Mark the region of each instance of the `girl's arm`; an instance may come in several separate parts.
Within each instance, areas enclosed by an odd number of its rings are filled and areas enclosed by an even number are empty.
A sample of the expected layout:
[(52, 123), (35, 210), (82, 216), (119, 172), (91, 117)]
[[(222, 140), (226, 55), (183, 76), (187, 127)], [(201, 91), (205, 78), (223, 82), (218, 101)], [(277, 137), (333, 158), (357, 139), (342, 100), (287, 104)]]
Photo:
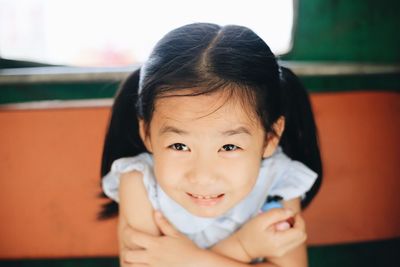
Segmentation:
[[(120, 266), (124, 267), (135, 266), (140, 266), (146, 261), (154, 263), (145, 266), (163, 266), (169, 260), (179, 259), (181, 262), (186, 260), (198, 267), (200, 262), (202, 266), (226, 266), (239, 267), (248, 266), (249, 264), (242, 263), (217, 254), (211, 251), (201, 249), (196, 246), (189, 240), (172, 227), (165, 219), (157, 220), (153, 215), (154, 211), (150, 202), (148, 199), (146, 190), (143, 183), (142, 173), (134, 171), (121, 175), (119, 190), (119, 219), (118, 228), (120, 259)], [(275, 266), (270, 264), (260, 264), (260, 266)], [(142, 247), (152, 244), (153, 247), (144, 248)], [(186, 267), (191, 265), (184, 264)], [(174, 229), (169, 231), (165, 229)], [(157, 257), (160, 262), (157, 263)], [(146, 257), (142, 256), (146, 253)]]
[[(158, 267), (169, 266), (182, 266), (193, 267), (197, 266), (216, 267), (222, 266), (241, 267), (250, 266), (250, 264), (235, 261), (208, 250), (199, 248), (190, 240), (174, 228), (164, 217), (154, 216), (155, 221), (163, 236), (156, 237), (133, 229), (128, 226), (124, 231), (125, 236), (123, 241), (126, 247), (135, 247), (139, 249), (126, 251), (125, 255), (126, 259), (124, 266), (154, 266)], [(261, 263), (256, 266), (273, 267), (277, 266), (270, 263)]]
[(153, 236), (159, 236), (160, 232), (157, 227), (153, 219), (153, 210), (150, 202), (148, 199), (146, 190), (144, 184), (143, 185), (142, 173), (135, 171), (124, 173), (120, 176), (119, 194), (119, 210), (118, 231), (118, 235), (120, 258), (120, 266), (128, 266), (123, 260), (125, 252), (131, 249), (136, 249), (140, 248), (136, 246), (126, 247), (123, 241), (125, 236), (124, 231), (127, 227), (131, 227), (134, 229)]
[[(200, 262), (205, 263), (201, 266), (248, 266), (249, 264), (239, 262), (208, 250), (202, 250), (197, 247), (188, 239), (176, 231), (172, 235), (166, 231), (164, 225), (168, 225), (173, 228), (164, 218), (164, 223), (157, 222), (153, 216), (153, 209), (148, 199), (146, 190), (144, 186), (141, 173), (137, 172), (131, 172), (121, 175), (120, 186), (120, 202), (119, 229), (120, 265), (124, 267), (132, 266), (132, 262), (139, 263), (147, 262), (148, 266), (161, 266), (167, 262), (171, 263), (176, 261), (185, 262), (185, 266), (189, 266), (186, 262), (197, 263), (195, 266)], [(257, 266), (277, 266), (270, 263), (264, 263)], [(162, 237), (160, 230), (164, 229)], [(151, 262), (155, 264), (148, 264)]]
[[(265, 251), (265, 257), (278, 266), (307, 266), (307, 255), (305, 239), (305, 231), (303, 221), (299, 215), (296, 216), (296, 222), (293, 228), (297, 228), (299, 235), (294, 234), (287, 239), (290, 243), (283, 244), (276, 247), (272, 246), (267, 246), (265, 241), (262, 241), (262, 235), (256, 231), (261, 221), (264, 230), (269, 224), (276, 223), (285, 219), (284, 210), (279, 210), (270, 211), (268, 217), (264, 214), (250, 221), (237, 232), (213, 247), (212, 250), (222, 255), (244, 262), (249, 262), (251, 254), (258, 250)], [(283, 202), (284, 207), (289, 209), (296, 213), (300, 213), (300, 197), (292, 200)], [(247, 248), (240, 240), (239, 236), (244, 234), (252, 242), (248, 242), (253, 246)], [(269, 239), (275, 238), (272, 235)]]

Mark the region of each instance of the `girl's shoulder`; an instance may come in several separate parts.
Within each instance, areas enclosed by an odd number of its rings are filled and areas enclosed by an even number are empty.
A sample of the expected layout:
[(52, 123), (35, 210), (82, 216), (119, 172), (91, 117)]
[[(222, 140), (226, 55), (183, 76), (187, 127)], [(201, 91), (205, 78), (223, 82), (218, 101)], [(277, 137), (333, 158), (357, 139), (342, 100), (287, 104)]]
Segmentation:
[(272, 176), (273, 181), (271, 187), (269, 194), (272, 195), (277, 195), (282, 197), (287, 200), (302, 196), (310, 189), (318, 177), (317, 173), (312, 170), (303, 163), (299, 161), (293, 160), (284, 153), (281, 147), (278, 147), (274, 154), (263, 162), (263, 167), (268, 169)]
[(138, 172), (143, 172), (146, 167), (152, 167), (153, 165), (153, 159), (150, 153), (145, 152), (135, 156), (119, 158), (113, 162), (109, 173), (117, 172), (121, 173), (128, 172), (135, 170), (140, 171)]
[(279, 146), (273, 154), (269, 157), (264, 159), (261, 166), (263, 168), (272, 168), (280, 171), (281, 172), (291, 173), (292, 172), (297, 173), (295, 174), (300, 175), (298, 172), (304, 173), (307, 176), (311, 175), (313, 176), (317, 174), (303, 163), (299, 161), (291, 159), (283, 150), (280, 146)]
[(130, 180), (142, 178), (144, 186), (149, 193), (152, 194), (156, 191), (156, 181), (154, 177), (153, 170), (153, 160), (152, 156), (148, 153), (142, 153), (136, 156), (120, 158), (114, 161), (109, 172), (103, 177), (102, 182), (102, 187), (105, 194), (109, 197), (119, 203), (119, 188), (122, 178)]

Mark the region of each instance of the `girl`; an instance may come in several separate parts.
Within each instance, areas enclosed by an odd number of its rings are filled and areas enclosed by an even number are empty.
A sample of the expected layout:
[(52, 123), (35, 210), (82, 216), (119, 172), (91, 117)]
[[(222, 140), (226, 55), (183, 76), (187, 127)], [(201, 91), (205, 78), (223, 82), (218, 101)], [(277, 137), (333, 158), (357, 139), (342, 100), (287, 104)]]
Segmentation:
[[(307, 94), (295, 75), (287, 69), (280, 67), (271, 51), (264, 41), (248, 28), (233, 25), (221, 27), (215, 24), (195, 23), (173, 30), (158, 42), (146, 63), (126, 80), (116, 98), (105, 142), (102, 162), (103, 188), (106, 195), (115, 201), (104, 206), (101, 216), (108, 217), (116, 214), (119, 201), (119, 233), (121, 266), (244, 266), (263, 258), (263, 266), (307, 266), (304, 223), (300, 214), (301, 206), (306, 207), (319, 189), (322, 171), (315, 126)], [(260, 213), (268, 196), (280, 196), (284, 207)], [(294, 222), (289, 224), (288, 218), (293, 218)]]

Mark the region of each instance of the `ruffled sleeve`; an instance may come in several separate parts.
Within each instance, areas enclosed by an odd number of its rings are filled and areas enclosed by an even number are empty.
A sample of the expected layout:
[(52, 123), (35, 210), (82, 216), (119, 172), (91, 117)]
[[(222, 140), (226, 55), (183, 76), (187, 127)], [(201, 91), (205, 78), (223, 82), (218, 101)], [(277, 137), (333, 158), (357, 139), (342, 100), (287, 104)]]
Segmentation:
[(283, 197), (284, 200), (289, 200), (298, 197), (304, 197), (305, 193), (309, 191), (319, 175), (302, 163), (298, 161), (292, 160), (280, 149), (273, 155), (275, 163), (278, 168), (277, 174), (272, 183), (269, 193), (271, 196), (275, 195)]
[(102, 182), (102, 187), (105, 195), (119, 203), (119, 190), (120, 178), (121, 174), (135, 170), (141, 172), (143, 175), (143, 179), (144, 185), (148, 194), (149, 199), (155, 209), (159, 206), (157, 199), (157, 185), (154, 177), (153, 170), (153, 161), (151, 155), (147, 153), (143, 153), (133, 157), (127, 157), (118, 159), (113, 162), (109, 173), (103, 177)]

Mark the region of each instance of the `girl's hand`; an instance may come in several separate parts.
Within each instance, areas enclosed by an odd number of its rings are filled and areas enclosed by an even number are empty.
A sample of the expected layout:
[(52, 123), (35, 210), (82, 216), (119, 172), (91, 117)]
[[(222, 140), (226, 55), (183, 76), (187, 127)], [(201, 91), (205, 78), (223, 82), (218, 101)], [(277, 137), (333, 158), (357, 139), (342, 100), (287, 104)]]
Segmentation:
[(123, 245), (127, 248), (136, 248), (135, 250), (126, 249), (120, 253), (125, 266), (175, 266), (196, 266), (196, 261), (192, 260), (199, 257), (202, 250), (196, 246), (193, 242), (174, 228), (159, 212), (155, 212), (155, 221), (163, 236), (155, 236), (143, 233), (127, 226), (123, 235)]
[[(281, 257), (307, 240), (306, 239), (305, 226), (304, 221), (299, 214), (295, 215), (292, 210), (278, 208), (280, 209), (274, 209), (258, 215), (249, 221), (235, 234), (244, 251), (245, 251), (251, 260), (260, 257), (270, 259)], [(294, 216), (294, 223), (292, 227), (285, 221)]]

